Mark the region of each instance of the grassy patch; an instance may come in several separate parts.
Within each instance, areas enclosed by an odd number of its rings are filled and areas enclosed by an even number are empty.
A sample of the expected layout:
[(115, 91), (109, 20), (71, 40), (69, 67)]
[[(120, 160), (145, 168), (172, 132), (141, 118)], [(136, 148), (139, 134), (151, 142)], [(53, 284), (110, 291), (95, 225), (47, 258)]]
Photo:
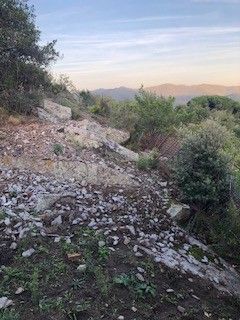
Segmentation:
[(157, 151), (155, 150), (154, 150), (149, 153), (150, 154), (140, 156), (138, 160), (137, 165), (138, 169), (143, 170), (150, 170), (155, 169), (158, 167), (159, 161), (158, 159), (159, 155)]

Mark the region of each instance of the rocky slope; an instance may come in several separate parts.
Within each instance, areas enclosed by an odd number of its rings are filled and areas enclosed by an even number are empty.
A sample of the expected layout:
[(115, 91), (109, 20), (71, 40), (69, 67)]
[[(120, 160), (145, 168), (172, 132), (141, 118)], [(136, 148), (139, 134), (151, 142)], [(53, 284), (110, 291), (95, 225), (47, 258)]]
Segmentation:
[[(220, 299), (229, 315), (226, 319), (238, 319), (239, 306), (226, 302), (229, 297), (234, 301), (240, 296), (240, 277), (234, 269), (198, 240), (191, 237), (176, 224), (176, 220), (188, 207), (176, 205), (171, 197), (171, 182), (162, 180), (159, 172), (144, 173), (137, 170), (135, 162), (119, 152), (119, 145), (106, 135), (106, 130), (93, 123), (89, 126), (84, 122), (70, 122), (57, 124), (43, 123), (37, 121), (28, 124), (2, 127), (0, 158), (1, 169), (0, 180), (0, 263), (1, 267), (0, 298), (0, 308), (3, 312), (2, 319), (81, 319), (201, 319), (206, 318), (225, 319), (224, 312), (216, 311), (215, 302)], [(90, 305), (76, 309), (79, 300), (90, 301)], [(80, 280), (79, 288), (73, 290), (69, 284)], [(89, 145), (85, 130), (97, 145)], [(42, 267), (48, 262), (54, 266), (47, 270)], [(102, 292), (103, 283), (107, 284), (106, 292)], [(72, 125), (75, 129), (70, 136), (69, 129)], [(198, 306), (197, 311), (192, 310), (192, 304)], [(79, 296), (82, 285), (85, 291)], [(116, 136), (121, 143), (120, 132)], [(121, 292), (128, 289), (120, 299)], [(171, 276), (177, 281), (171, 283)], [(211, 289), (211, 296), (205, 293)], [(116, 296), (121, 302), (116, 304)], [(182, 287), (186, 292), (180, 294)], [(142, 301), (148, 306), (142, 307)], [(122, 132), (122, 139), (127, 136)], [(94, 292), (99, 293), (94, 299)], [(4, 313), (11, 316), (4, 318)], [(152, 277), (147, 265), (152, 271)]]

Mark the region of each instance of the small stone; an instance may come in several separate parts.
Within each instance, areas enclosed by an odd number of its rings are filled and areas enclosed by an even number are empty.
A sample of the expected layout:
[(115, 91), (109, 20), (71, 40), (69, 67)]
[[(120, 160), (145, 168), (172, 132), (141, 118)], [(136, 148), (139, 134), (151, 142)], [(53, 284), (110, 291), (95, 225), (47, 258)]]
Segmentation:
[(14, 302), (6, 297), (1, 297), (0, 300), (0, 309), (4, 309), (12, 305), (13, 303)]
[(9, 218), (5, 218), (4, 222), (6, 226), (8, 226), (12, 223), (11, 222)]
[(18, 243), (14, 242), (10, 245), (10, 249), (15, 250), (16, 250), (17, 246), (17, 244)]
[(35, 249), (31, 248), (27, 250), (22, 253), (22, 256), (25, 257), (30, 257), (35, 251)]
[(195, 295), (192, 295), (193, 298), (197, 300), (200, 300), (200, 298)]
[(201, 263), (202, 262), (207, 264), (209, 261), (207, 257), (205, 256), (201, 259)]
[(105, 245), (105, 241), (101, 240), (98, 242), (98, 246), (100, 247), (104, 247)]
[(136, 276), (139, 281), (144, 282), (145, 280), (142, 274), (141, 273), (137, 273)]
[(186, 310), (184, 307), (180, 306), (178, 306), (177, 309), (179, 312), (184, 313)]
[(174, 290), (170, 288), (165, 291), (168, 293), (173, 293), (174, 291)]
[(16, 296), (17, 295), (18, 295), (24, 292), (25, 291), (24, 288), (20, 287), (15, 291)]
[(58, 226), (62, 224), (62, 216), (60, 215), (54, 219), (51, 223), (52, 226)]
[(67, 254), (67, 257), (69, 261), (74, 262), (79, 261), (80, 257), (81, 259), (81, 254), (79, 253), (70, 253), (72, 254)]
[(124, 316), (120, 315), (118, 318), (118, 320), (124, 320), (125, 319)]
[(78, 266), (77, 269), (78, 271), (82, 273), (86, 271), (86, 264), (82, 264)]
[(139, 267), (137, 267), (137, 270), (141, 273), (145, 273), (146, 272), (143, 268)]

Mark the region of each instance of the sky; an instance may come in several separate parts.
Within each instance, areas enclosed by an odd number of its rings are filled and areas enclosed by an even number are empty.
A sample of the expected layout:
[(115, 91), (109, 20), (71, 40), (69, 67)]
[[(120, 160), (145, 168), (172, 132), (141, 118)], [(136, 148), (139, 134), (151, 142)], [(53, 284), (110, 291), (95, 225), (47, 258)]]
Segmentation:
[(42, 43), (56, 39), (58, 43), (56, 47), (60, 53), (60, 59), (50, 68), (54, 75), (64, 74), (68, 75), (78, 89), (112, 88), (122, 86), (139, 88), (142, 84), (146, 87), (164, 83), (185, 84), (198, 84), (203, 83), (229, 85), (240, 85), (240, 0), (50, 0), (28, 0), (35, 7), (36, 19), (37, 24), (42, 32), (41, 39)]

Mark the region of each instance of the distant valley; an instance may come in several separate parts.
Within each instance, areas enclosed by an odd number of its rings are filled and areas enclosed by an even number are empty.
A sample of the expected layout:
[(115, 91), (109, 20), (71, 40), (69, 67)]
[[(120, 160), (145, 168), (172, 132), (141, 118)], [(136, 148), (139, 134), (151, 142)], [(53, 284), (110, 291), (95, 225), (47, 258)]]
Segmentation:
[[(240, 86), (232, 86), (212, 85), (208, 84), (192, 85), (181, 85), (167, 84), (157, 85), (159, 86), (146, 87), (145, 89), (158, 95), (167, 96), (174, 96), (176, 99), (176, 104), (183, 104), (187, 102), (192, 98), (196, 96), (205, 95), (215, 95), (228, 96), (235, 100), (240, 101)], [(105, 89), (101, 88), (91, 92), (97, 95), (101, 95), (111, 97), (119, 101), (128, 100), (133, 99), (138, 90), (122, 86), (117, 88), (109, 89)]]

